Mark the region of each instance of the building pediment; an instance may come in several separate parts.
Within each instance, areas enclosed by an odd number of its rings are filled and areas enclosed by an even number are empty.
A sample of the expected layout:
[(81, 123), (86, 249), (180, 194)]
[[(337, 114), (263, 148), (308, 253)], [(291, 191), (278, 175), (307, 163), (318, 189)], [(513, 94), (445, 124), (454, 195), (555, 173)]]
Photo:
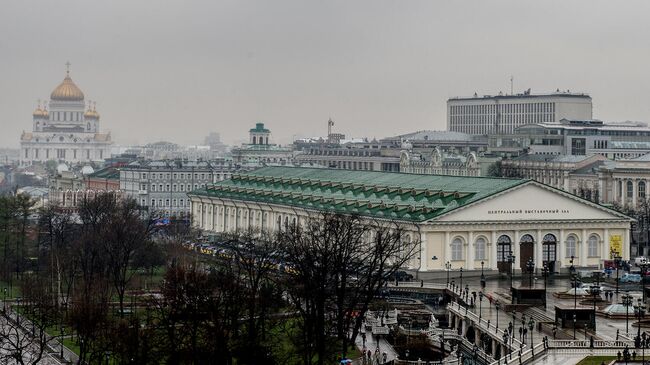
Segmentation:
[(511, 188), (498, 194), (450, 212), (436, 219), (441, 222), (482, 221), (560, 221), (591, 220), (631, 220), (631, 218), (615, 211), (537, 182), (532, 181), (525, 184)]

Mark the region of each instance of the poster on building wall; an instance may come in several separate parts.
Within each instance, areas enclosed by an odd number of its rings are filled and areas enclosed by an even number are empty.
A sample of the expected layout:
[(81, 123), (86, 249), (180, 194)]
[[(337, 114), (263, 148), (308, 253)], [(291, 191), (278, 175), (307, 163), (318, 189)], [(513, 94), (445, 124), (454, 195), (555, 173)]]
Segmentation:
[(610, 258), (613, 259), (617, 256), (622, 256), (622, 236), (620, 235), (611, 235), (610, 238)]

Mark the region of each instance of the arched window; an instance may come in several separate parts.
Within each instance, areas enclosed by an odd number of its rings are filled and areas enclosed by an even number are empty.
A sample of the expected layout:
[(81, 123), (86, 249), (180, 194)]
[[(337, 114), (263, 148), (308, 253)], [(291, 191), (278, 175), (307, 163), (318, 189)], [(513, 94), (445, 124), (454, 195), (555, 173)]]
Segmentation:
[(457, 237), (452, 241), (451, 246), (451, 259), (455, 261), (463, 260), (463, 244), (461, 239)]
[(598, 236), (594, 235), (591, 235), (588, 240), (588, 256), (591, 257), (598, 257), (598, 248), (599, 240)]
[(507, 262), (510, 260), (511, 250), (511, 238), (507, 235), (501, 235), (497, 240), (497, 262)]
[(256, 136), (253, 136), (252, 139), (252, 144), (256, 144)]
[(638, 197), (641, 198), (645, 199), (646, 193), (646, 186), (645, 182), (642, 181), (638, 183)]
[(630, 199), (634, 198), (633, 197), (633, 182), (631, 181), (627, 181), (626, 186), (627, 192), (626, 197)]
[(522, 236), (520, 242), (521, 243), (534, 243), (534, 239), (533, 238), (530, 234), (525, 234), (527, 235)]
[(476, 240), (475, 245), (475, 260), (485, 260), (486, 258), (486, 240), (481, 237)]
[(567, 237), (566, 242), (566, 257), (572, 257), (570, 256), (576, 257), (576, 237), (572, 235)]

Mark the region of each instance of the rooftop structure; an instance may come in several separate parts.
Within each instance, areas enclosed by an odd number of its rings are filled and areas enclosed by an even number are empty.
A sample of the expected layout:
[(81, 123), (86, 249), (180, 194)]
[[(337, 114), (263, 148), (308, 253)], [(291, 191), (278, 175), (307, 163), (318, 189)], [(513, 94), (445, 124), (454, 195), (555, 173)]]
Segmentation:
[(599, 120), (575, 120), (563, 119), (556, 123), (536, 123), (520, 126), (513, 133), (505, 134), (493, 134), (489, 136), (489, 151), (493, 153), (515, 155), (525, 152), (530, 154), (553, 155), (580, 155), (601, 154), (611, 159), (622, 159), (640, 156), (646, 152), (648, 140), (650, 136), (650, 129), (646, 123), (635, 122), (615, 123), (605, 123)]
[(557, 122), (563, 119), (592, 119), (592, 101), (589, 95), (580, 93), (562, 92), (543, 94), (531, 94), (529, 90), (521, 94), (511, 95), (486, 95), (480, 96), (476, 94), (472, 97), (459, 97), (447, 99), (447, 130), (452, 131), (485, 135), (492, 134), (513, 133), (517, 127), (527, 124)]

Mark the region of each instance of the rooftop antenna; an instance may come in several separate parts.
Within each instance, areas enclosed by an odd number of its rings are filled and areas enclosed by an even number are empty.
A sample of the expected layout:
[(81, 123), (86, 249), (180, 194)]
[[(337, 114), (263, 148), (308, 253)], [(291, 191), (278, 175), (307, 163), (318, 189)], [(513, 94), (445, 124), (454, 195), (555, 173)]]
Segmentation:
[(514, 84), (514, 78), (511, 74), (510, 81), (511, 91), (511, 95), (514, 95), (514, 90), (513, 92), (514, 88), (513, 86)]

